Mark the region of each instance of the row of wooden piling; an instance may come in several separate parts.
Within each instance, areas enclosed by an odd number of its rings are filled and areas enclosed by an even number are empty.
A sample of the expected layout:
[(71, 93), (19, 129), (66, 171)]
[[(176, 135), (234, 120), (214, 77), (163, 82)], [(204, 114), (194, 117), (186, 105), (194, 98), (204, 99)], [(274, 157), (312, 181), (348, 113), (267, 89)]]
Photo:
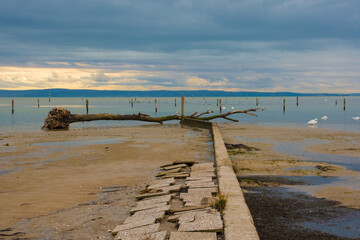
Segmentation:
[[(181, 110), (182, 116), (184, 116), (184, 112), (185, 98), (183, 95), (181, 98)], [(219, 108), (220, 112), (222, 112), (222, 99), (217, 99), (217, 105)], [(87, 115), (89, 111), (89, 101), (90, 100), (86, 99), (86, 111)], [(13, 99), (12, 101), (12, 114), (14, 114), (15, 105), (15, 101)], [(283, 111), (285, 111), (286, 107), (286, 101), (284, 97), (283, 99)], [(344, 97), (343, 102), (343, 109), (345, 112), (346, 108), (346, 100)], [(158, 108), (157, 103), (158, 103), (156, 98), (155, 101), (155, 112), (157, 112)], [(134, 99), (130, 98), (132, 99), (128, 102), (131, 103), (131, 107), (135, 106), (134, 105)], [(296, 106), (300, 105), (299, 104), (299, 100), (297, 96), (296, 98)], [(40, 106), (40, 101), (41, 100), (37, 99), (37, 103), (38, 109)], [(259, 104), (259, 101), (257, 97), (256, 99), (256, 106), (260, 105)], [(175, 97), (174, 102), (175, 108), (177, 105), (176, 98)], [(49, 102), (51, 102), (51, 97), (49, 93)], [(335, 101), (335, 105), (337, 105), (337, 98)], [(135, 103), (136, 101), (136, 96), (135, 98)]]

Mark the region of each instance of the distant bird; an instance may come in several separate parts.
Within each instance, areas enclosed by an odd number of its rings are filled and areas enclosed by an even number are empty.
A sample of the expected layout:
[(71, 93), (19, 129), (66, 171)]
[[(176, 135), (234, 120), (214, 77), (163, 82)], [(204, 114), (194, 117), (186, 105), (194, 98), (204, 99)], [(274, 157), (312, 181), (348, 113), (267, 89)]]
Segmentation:
[(316, 125), (317, 123), (317, 118), (316, 118), (312, 120), (311, 120), (306, 124), (310, 125)]
[(223, 110), (227, 109), (225, 108), (227, 107), (222, 107)]
[(360, 117), (353, 117), (354, 120), (360, 120)]
[(323, 116), (322, 118), (321, 116), (321, 119), (326, 120), (329, 118), (327, 116)]
[(234, 109), (234, 107), (230, 107), (233, 109)]

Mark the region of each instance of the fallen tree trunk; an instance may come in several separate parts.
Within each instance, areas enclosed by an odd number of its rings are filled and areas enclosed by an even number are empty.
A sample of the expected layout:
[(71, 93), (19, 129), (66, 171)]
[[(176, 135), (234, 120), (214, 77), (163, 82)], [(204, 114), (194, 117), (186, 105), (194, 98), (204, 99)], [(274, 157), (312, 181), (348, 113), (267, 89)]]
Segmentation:
[(242, 113), (258, 116), (249, 112), (255, 112), (258, 110), (263, 110), (263, 108), (250, 109), (239, 111), (234, 111), (222, 114), (205, 117), (199, 117), (206, 114), (212, 113), (214, 111), (209, 111), (202, 113), (198, 114), (197, 112), (190, 115), (182, 117), (176, 114), (167, 116), (159, 117), (152, 117), (149, 115), (141, 113), (135, 114), (127, 114), (123, 115), (117, 114), (109, 114), (105, 113), (97, 114), (71, 114), (71, 112), (66, 109), (62, 108), (54, 108), (49, 112), (48, 116), (45, 120), (44, 124), (43, 129), (67, 129), (71, 123), (78, 122), (90, 121), (103, 120), (133, 120), (151, 122), (162, 123), (166, 121), (175, 120), (181, 120), (186, 118), (202, 120), (206, 120), (207, 121), (218, 118), (223, 118), (232, 121), (239, 121), (226, 117), (233, 114)]

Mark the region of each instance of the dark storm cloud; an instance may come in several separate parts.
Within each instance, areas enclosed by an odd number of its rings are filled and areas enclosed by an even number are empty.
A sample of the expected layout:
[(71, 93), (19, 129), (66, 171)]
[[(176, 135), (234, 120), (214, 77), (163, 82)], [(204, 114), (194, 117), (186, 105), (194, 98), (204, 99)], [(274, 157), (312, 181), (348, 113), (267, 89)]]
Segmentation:
[[(265, 90), (287, 88), (317, 90), (317, 86), (331, 86), (335, 88), (350, 89), (354, 82), (358, 81), (360, 74), (358, 63), (360, 59), (360, 0), (214, 0), (183, 0), (179, 1), (157, 0), (134, 0), (130, 1), (104, 0), (0, 0), (0, 66), (71, 68), (96, 68), (100, 71), (92, 75), (85, 73), (77, 80), (87, 79), (93, 86), (112, 85), (128, 85), (185, 87), (185, 86), (214, 88), (221, 87)], [(122, 77), (109, 77), (111, 72), (133, 70), (144, 72), (132, 78)], [(63, 78), (73, 79), (73, 76), (61, 75), (46, 79), (50, 82), (61, 82)], [(2, 77), (9, 79), (10, 70), (6, 70)], [(21, 86), (22, 82), (15, 81), (11, 84)], [(0, 78), (0, 86), (8, 86)], [(145, 74), (154, 71), (156, 74)], [(56, 62), (69, 64), (53, 64)]]
[[(176, 51), (182, 49), (202, 49), (206, 48), (226, 50), (228, 45), (220, 43), (224, 41), (236, 42), (249, 41), (280, 41), (291, 40), (332, 39), (337, 38), (350, 40), (359, 38), (360, 30), (359, 1), (346, 1), (334, 0), (320, 1), (312, 0), (296, 1), (284, 0), (262, 1), (257, 0), (239, 1), (168, 1), (164, 0), (146, 1), (136, 0), (128, 1), (106, 0), (100, 1), (66, 0), (62, 1), (36, 0), (1, 0), (0, 5), (0, 21), (2, 31), (8, 41), (12, 40), (24, 44), (42, 44), (52, 46), (76, 46), (96, 48), (110, 48), (143, 51)], [(300, 45), (296, 44), (288, 48)]]

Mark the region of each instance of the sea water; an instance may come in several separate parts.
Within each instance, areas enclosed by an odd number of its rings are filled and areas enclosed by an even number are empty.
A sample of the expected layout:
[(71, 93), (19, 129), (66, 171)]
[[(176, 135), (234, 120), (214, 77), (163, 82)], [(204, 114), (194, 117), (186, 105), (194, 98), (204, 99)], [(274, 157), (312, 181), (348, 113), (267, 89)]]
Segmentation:
[[(319, 123), (314, 127), (360, 132), (360, 120), (354, 120), (353, 117), (360, 116), (360, 97), (354, 96), (350, 97), (344, 97), (334, 96), (329, 97), (322, 96), (320, 97), (299, 97), (298, 106), (296, 103), (296, 97), (285, 97), (285, 111), (283, 108), (283, 97), (258, 97), (258, 106), (256, 106), (256, 97), (224, 97), (220, 98), (208, 97), (186, 97), (185, 104), (185, 114), (188, 115), (198, 111), (200, 113), (209, 110), (215, 111), (211, 114), (220, 114), (220, 107), (216, 99), (222, 99), (221, 113), (225, 113), (230, 111), (261, 107), (265, 107), (265, 111), (257, 111), (257, 117), (245, 114), (235, 114), (228, 117), (239, 121), (239, 124), (248, 123), (269, 126), (281, 126), (308, 127), (307, 122), (312, 119), (317, 118)], [(89, 98), (60, 98), (52, 97), (50, 101), (46, 98), (0, 98), (0, 132), (27, 131), (40, 131), (44, 121), (49, 111), (55, 107), (63, 107), (75, 114), (86, 114), (86, 99), (89, 99), (89, 113), (134, 114), (141, 112), (153, 116), (162, 116), (171, 115), (175, 113), (181, 114), (181, 98), (169, 98), (161, 97), (157, 98), (157, 112), (155, 112), (155, 98), (140, 97), (135, 100), (132, 108), (130, 98), (109, 98), (105, 97)], [(94, 121), (92, 122), (81, 122), (71, 124), (71, 128), (96, 127), (119, 126), (128, 126), (150, 124), (155, 124), (137, 121)], [(12, 115), (11, 106), (11, 100), (15, 100), (15, 111)], [(221, 118), (212, 121), (221, 122), (226, 122), (227, 120)], [(322, 120), (321, 116), (327, 116), (328, 120)], [(345, 110), (343, 104), (344, 98), (346, 99)], [(37, 103), (38, 99), (40, 100), (40, 108)], [(176, 121), (171, 121), (168, 123), (176, 123)]]

